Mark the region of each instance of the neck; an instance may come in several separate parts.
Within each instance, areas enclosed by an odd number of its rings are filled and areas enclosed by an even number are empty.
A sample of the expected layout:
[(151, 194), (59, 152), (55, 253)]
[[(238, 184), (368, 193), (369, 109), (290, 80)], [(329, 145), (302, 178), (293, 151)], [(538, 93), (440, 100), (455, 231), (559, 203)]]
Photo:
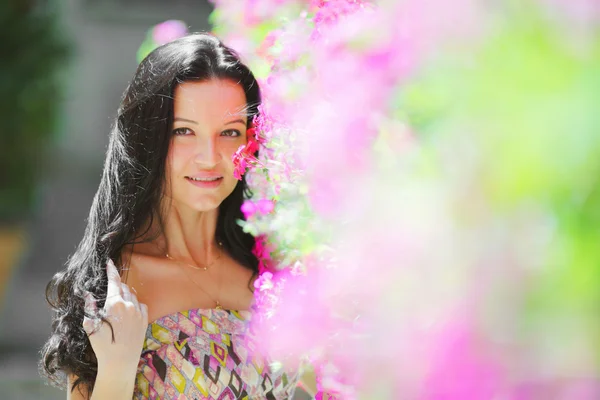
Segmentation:
[(163, 235), (157, 241), (157, 245), (167, 253), (171, 257), (178, 260), (198, 265), (206, 265), (213, 261), (219, 254), (218, 245), (215, 238), (215, 234), (218, 216), (218, 209), (200, 212), (184, 207), (178, 207), (173, 204), (163, 215), (162, 221)]

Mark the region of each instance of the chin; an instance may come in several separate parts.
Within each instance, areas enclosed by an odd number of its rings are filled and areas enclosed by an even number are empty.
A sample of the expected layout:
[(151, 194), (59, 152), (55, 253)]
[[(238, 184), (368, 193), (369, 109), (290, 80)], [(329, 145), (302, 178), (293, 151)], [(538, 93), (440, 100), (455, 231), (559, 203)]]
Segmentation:
[(191, 208), (196, 211), (201, 212), (212, 211), (219, 208), (224, 199), (218, 198), (220, 199), (203, 199), (195, 201), (187, 205)]
[(213, 210), (218, 209), (225, 199), (233, 192), (233, 187), (232, 190), (223, 191), (219, 191), (215, 193), (205, 194), (198, 196), (194, 199), (188, 197), (187, 203), (191, 208), (197, 211), (209, 211)]
[(200, 212), (212, 211), (219, 208), (222, 203), (235, 189), (235, 184), (231, 187), (223, 187), (216, 190), (207, 191), (203, 193), (200, 193), (194, 189), (194, 190), (181, 191), (177, 197), (181, 200), (178, 202), (192, 210)]

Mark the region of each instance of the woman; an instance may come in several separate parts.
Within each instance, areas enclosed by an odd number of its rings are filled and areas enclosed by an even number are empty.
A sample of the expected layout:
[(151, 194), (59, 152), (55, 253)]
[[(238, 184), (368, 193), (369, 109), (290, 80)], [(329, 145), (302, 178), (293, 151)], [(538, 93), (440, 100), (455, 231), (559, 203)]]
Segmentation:
[(125, 94), (111, 135), (101, 182), (93, 203), (84, 237), (65, 270), (57, 274), (47, 287), (47, 299), (56, 312), (52, 335), (43, 350), (43, 369), (54, 382), (60, 382), (61, 371), (68, 376), (68, 399), (236, 398), (285, 399), (292, 397), (297, 376), (270, 367), (264, 360), (250, 354), (253, 339), (245, 334), (245, 322), (253, 298), (252, 285), (257, 273), (258, 261), (252, 252), (255, 240), (236, 223), (243, 218), (240, 209), (247, 186), (244, 178), (235, 180), (232, 157), (239, 147), (246, 144), (253, 117), (258, 111), (260, 92), (254, 76), (232, 51), (210, 34), (194, 34), (157, 48), (141, 63)]

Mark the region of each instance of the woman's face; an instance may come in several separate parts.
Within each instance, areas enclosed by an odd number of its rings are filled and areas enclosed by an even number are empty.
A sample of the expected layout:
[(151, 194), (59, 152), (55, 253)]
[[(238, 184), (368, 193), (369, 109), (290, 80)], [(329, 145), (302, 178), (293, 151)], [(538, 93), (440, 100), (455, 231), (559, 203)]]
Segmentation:
[(247, 143), (246, 133), (247, 117), (243, 111), (246, 109), (246, 96), (241, 86), (231, 81), (218, 79), (200, 82), (186, 82), (176, 86), (174, 98), (174, 119), (171, 142), (167, 160), (166, 172), (167, 180), (166, 196), (171, 198), (174, 205), (185, 206), (197, 211), (208, 211), (218, 208), (222, 201), (232, 193), (238, 181), (233, 174), (234, 168), (232, 156), (239, 147)]

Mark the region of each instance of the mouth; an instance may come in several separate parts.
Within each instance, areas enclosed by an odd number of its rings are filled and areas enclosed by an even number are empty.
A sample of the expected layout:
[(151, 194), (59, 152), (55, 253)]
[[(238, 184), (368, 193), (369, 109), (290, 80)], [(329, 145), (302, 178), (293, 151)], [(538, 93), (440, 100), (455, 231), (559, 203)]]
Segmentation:
[(222, 176), (208, 177), (192, 177), (186, 176), (185, 178), (192, 181), (199, 182), (214, 182), (222, 179), (223, 178)]
[(215, 188), (219, 186), (223, 180), (223, 176), (211, 176), (195, 177), (185, 176), (186, 180), (190, 183), (197, 187), (204, 188)]

